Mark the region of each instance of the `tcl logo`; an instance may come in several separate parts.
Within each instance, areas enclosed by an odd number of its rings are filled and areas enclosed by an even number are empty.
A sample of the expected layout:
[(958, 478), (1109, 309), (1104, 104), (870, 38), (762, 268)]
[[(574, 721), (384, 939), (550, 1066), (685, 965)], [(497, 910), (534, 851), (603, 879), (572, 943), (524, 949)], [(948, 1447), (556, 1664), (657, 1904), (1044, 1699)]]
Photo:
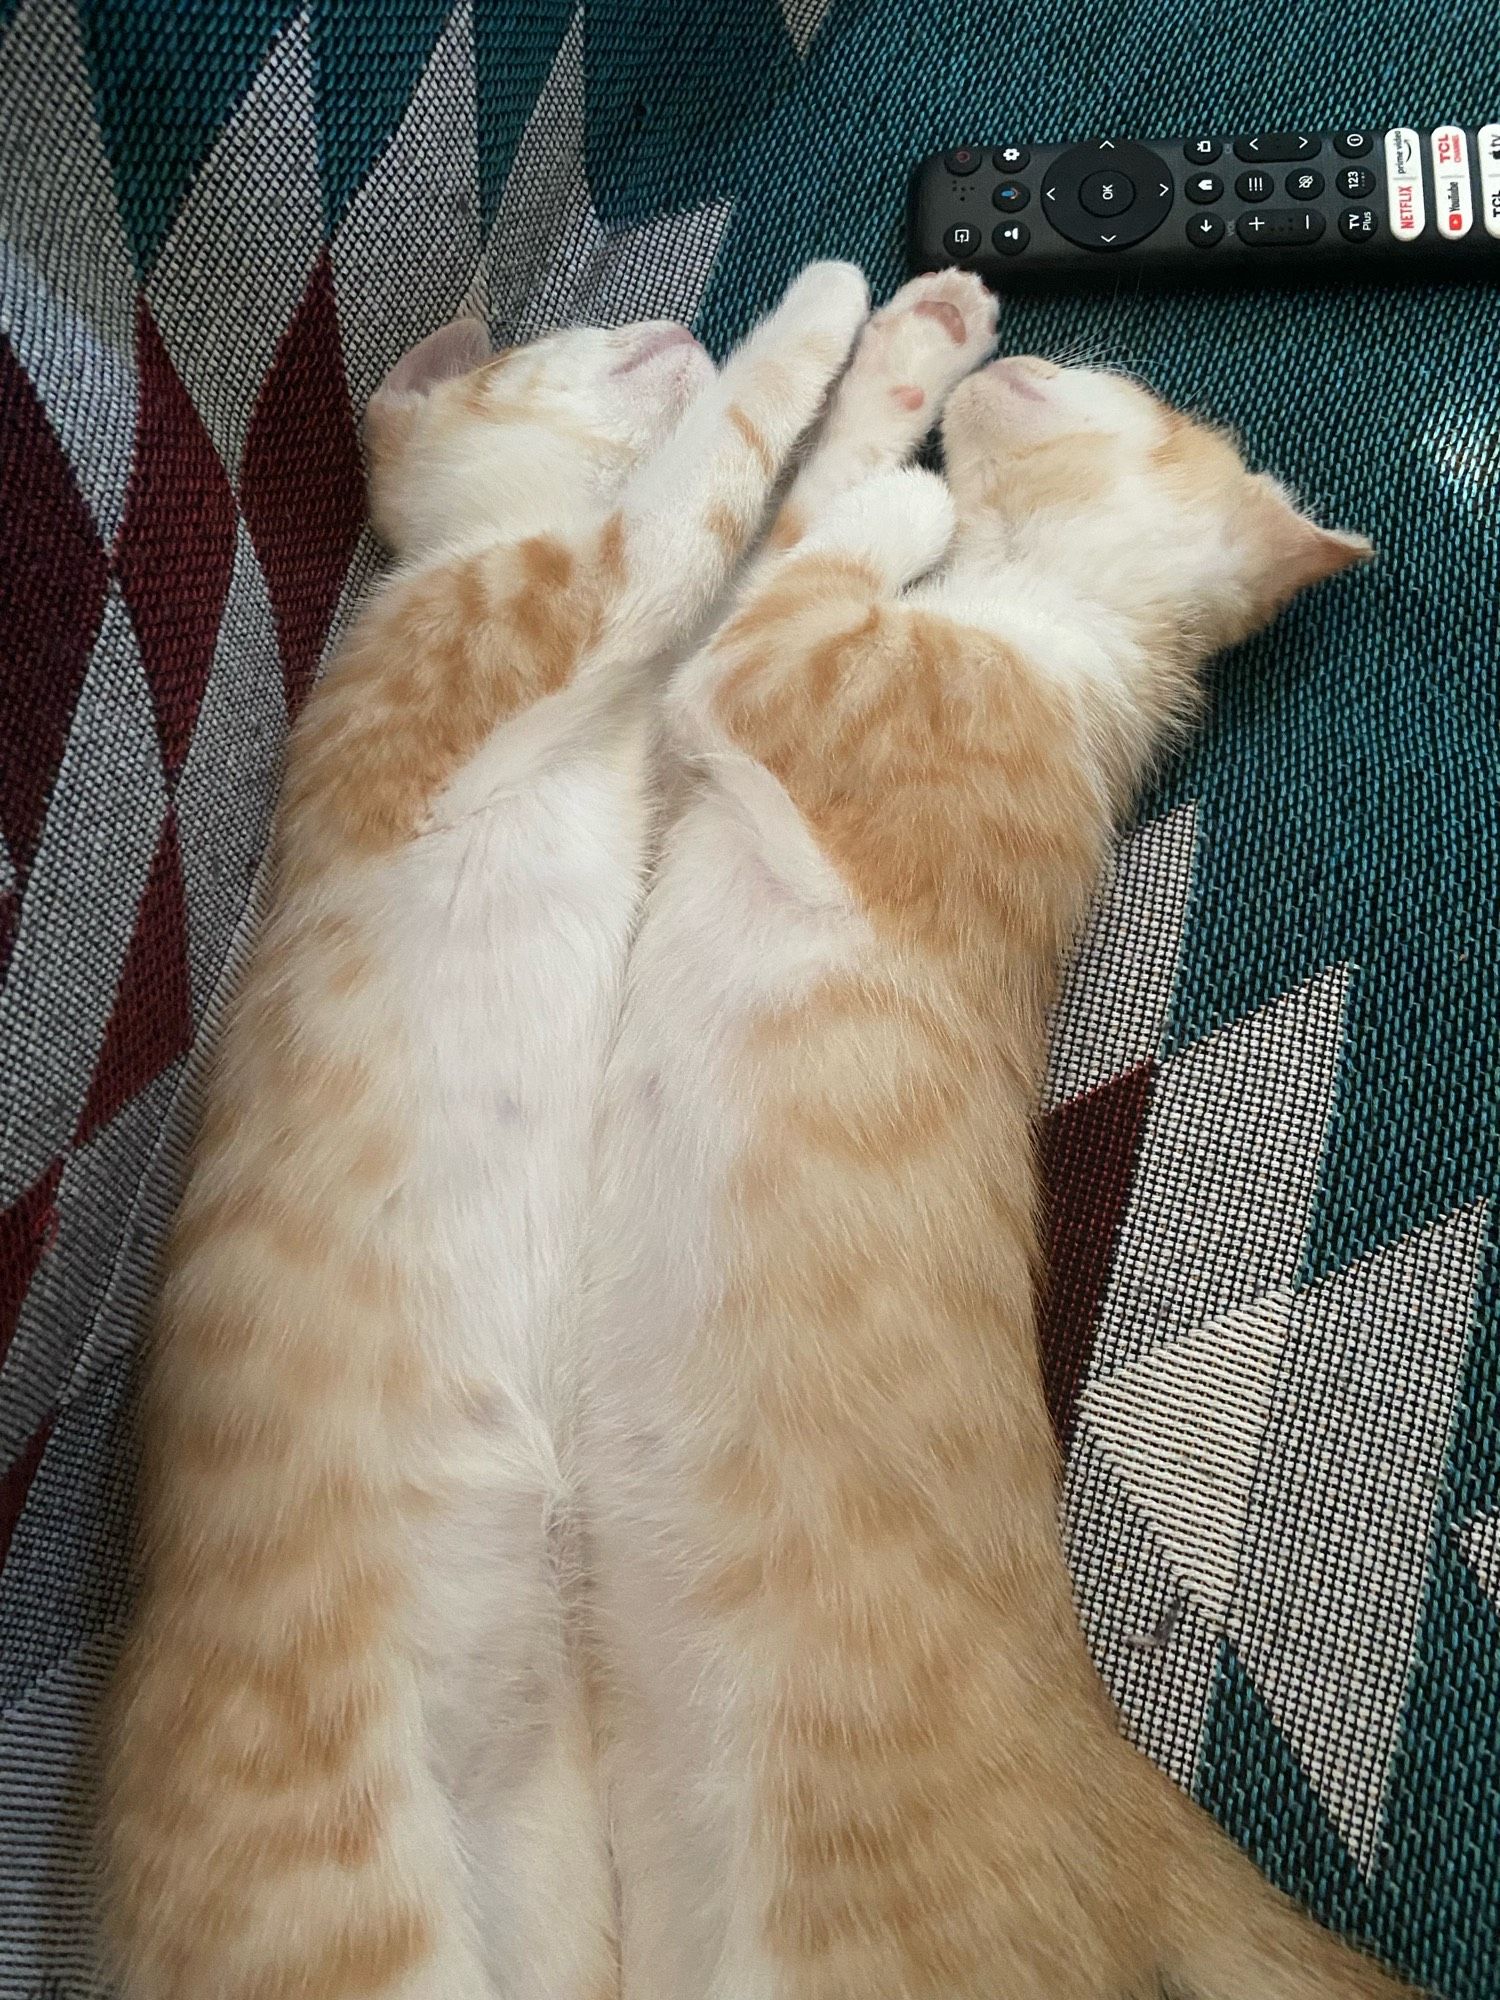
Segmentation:
[(1457, 133), (1445, 131), (1437, 134), (1434, 142), (1436, 161), (1439, 166), (1452, 166), (1458, 164), (1462, 156), (1460, 137)]

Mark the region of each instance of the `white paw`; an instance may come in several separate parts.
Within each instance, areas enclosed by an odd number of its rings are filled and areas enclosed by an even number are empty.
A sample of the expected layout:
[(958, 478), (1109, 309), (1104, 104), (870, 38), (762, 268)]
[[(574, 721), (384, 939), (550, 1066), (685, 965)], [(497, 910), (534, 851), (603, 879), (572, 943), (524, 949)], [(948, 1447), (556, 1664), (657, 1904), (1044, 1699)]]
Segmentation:
[(950, 389), (981, 362), (993, 346), (998, 306), (995, 296), (971, 272), (947, 271), (919, 276), (900, 289), (872, 318), (859, 344), (851, 374), (914, 412), (924, 409), (930, 422)]
[(930, 571), (944, 558), (955, 528), (955, 505), (944, 481), (936, 474), (913, 466), (878, 473), (839, 496), (798, 545), (798, 554), (819, 548), (855, 555), (874, 564), (894, 588)]
[(778, 344), (786, 337), (805, 339), (828, 351), (832, 368), (842, 364), (869, 312), (869, 289), (863, 272), (850, 262), (824, 261), (811, 264), (794, 280), (763, 327), (763, 333)]

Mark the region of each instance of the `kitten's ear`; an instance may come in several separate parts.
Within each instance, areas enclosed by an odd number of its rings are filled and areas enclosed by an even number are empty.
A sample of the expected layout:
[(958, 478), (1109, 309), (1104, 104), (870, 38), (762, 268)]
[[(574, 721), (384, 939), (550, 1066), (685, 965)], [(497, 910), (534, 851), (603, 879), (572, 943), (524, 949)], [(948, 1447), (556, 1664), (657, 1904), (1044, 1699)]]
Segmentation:
[(1256, 479), (1257, 507), (1252, 531), (1255, 538), (1260, 607), (1267, 620), (1303, 590), (1373, 556), (1373, 547), (1364, 536), (1324, 528), (1300, 512), (1277, 481), (1263, 476)]
[(395, 362), (373, 394), (364, 413), (363, 433), (370, 464), (377, 477), (382, 467), (394, 466), (414, 433), (417, 415), (426, 396), (441, 383), (462, 377), (491, 358), (492, 351), (487, 328), (478, 318), (462, 318), (439, 328)]
[(442, 382), (465, 375), (491, 358), (492, 350), (487, 327), (478, 318), (468, 317), (453, 321), (430, 334), (395, 363), (376, 390), (372, 402), (401, 397), (422, 397)]

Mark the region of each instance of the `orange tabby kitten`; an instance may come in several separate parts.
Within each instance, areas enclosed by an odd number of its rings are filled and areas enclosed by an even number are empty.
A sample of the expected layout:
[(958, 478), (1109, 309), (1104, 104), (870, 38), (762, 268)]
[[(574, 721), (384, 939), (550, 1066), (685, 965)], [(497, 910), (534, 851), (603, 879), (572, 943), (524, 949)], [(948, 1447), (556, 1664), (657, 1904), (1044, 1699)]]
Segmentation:
[[(1057, 1527), (1057, 1469), (1035, 1354), (1033, 1120), (1048, 1004), (1119, 815), (1169, 728), (1193, 712), (1204, 658), (1261, 626), (1298, 590), (1367, 554), (1364, 543), (1314, 527), (1220, 437), (1114, 376), (1008, 359), (969, 377), (943, 423), (951, 488), (920, 470), (865, 472), (909, 443), (910, 407), (936, 402), (958, 345), (987, 340), (989, 306), (975, 281), (927, 278), (927, 315), (869, 327), (767, 558), (708, 650), (684, 669), (669, 698), (677, 739), (697, 774), (645, 908), (604, 1091), (586, 1354), (585, 1473), (611, 1737), (611, 1811), (622, 1898), (624, 1993), (633, 2000), (1374, 2000), (1398, 1989), (1276, 1895), (1216, 1827), (1124, 1742), (1079, 1633)], [(941, 576), (900, 594), (950, 550)]]
[(112, 1730), (107, 1831), (113, 1928), (125, 2000), (595, 2000), (614, 1989), (614, 1896), (581, 1697), (567, 1674), (560, 1593), (567, 1510), (557, 1458), (592, 1120), (642, 874), (653, 662), (689, 637), (757, 526), (778, 471), (844, 362), (868, 302), (857, 270), (813, 266), (720, 374), (681, 326), (569, 332), (493, 359), (472, 323), (439, 333), (398, 366), (372, 404), (368, 426), (376, 523), (405, 558), (307, 704), (290, 748), (275, 903), (226, 1041), (171, 1253), (145, 1404), (144, 1583)]

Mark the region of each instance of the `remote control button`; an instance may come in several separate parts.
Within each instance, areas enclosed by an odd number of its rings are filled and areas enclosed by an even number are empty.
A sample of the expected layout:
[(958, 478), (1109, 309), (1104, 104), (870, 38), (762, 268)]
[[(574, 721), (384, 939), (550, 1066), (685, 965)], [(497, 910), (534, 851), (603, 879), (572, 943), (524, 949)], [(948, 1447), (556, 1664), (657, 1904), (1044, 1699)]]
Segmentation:
[(1373, 135), (1360, 129), (1335, 133), (1333, 141), (1336, 151), (1345, 158), (1361, 158), (1369, 152), (1373, 143)]
[(1164, 223), (1171, 211), (1174, 189), (1172, 175), (1159, 154), (1138, 143), (1105, 139), (1072, 147), (1053, 161), (1040, 181), (1040, 209), (1060, 235), (1078, 247), (1097, 252), (1111, 251), (1141, 242)]
[(997, 170), (1007, 173), (1017, 173), (1023, 171), (1030, 162), (1030, 151), (1022, 146), (1012, 144), (997, 148), (993, 155), (993, 164)]
[(1470, 175), (1467, 137), (1462, 128), (1450, 125), (1433, 129), (1430, 141), (1435, 213), (1440, 235), (1449, 240), (1460, 239), (1472, 230), (1474, 216), (1472, 186)]
[(1315, 157), (1320, 150), (1320, 139), (1315, 135), (1283, 132), (1263, 134), (1235, 140), (1234, 149), (1238, 158), (1255, 163), (1302, 161)]
[(1237, 234), (1248, 247), (1288, 247), (1309, 244), (1318, 241), (1324, 232), (1324, 218), (1316, 209), (1296, 209), (1259, 211), (1240, 218), (1236, 225)]
[(1003, 181), (995, 187), (992, 198), (994, 207), (1006, 213), (1018, 213), (1028, 205), (1031, 197), (1028, 189), (1022, 184), (1012, 181)]
[(1030, 240), (1030, 231), (1024, 223), (1012, 222), (997, 226), (991, 235), (995, 250), (1003, 255), (1017, 255), (1026, 248)]
[(1213, 247), (1225, 236), (1226, 226), (1222, 217), (1204, 212), (1186, 224), (1186, 237), (1189, 242), (1199, 248)]
[(1216, 174), (1196, 173), (1188, 176), (1185, 185), (1185, 192), (1189, 200), (1198, 204), (1206, 204), (1216, 202), (1222, 198), (1224, 191), (1224, 183)]
[(1500, 239), (1500, 124), (1490, 124), (1480, 129), (1477, 138), (1481, 193), (1481, 211), (1486, 231), (1490, 237)]
[(980, 148), (969, 146), (961, 146), (946, 153), (943, 157), (943, 164), (948, 172), (957, 176), (966, 176), (975, 172), (982, 163), (983, 155)]
[(1337, 188), (1343, 196), (1353, 199), (1362, 199), (1374, 191), (1376, 184), (1376, 176), (1372, 169), (1354, 166), (1341, 170), (1337, 177)]
[(1323, 176), (1317, 171), (1312, 169), (1298, 169), (1287, 176), (1287, 193), (1297, 200), (1313, 200), (1323, 193), (1324, 186)]
[(1235, 184), (1236, 195), (1242, 200), (1249, 202), (1261, 202), (1267, 200), (1274, 191), (1274, 179), (1269, 173), (1259, 170), (1251, 170), (1238, 175)]
[(1388, 191), (1389, 221), (1391, 232), (1398, 242), (1410, 242), (1422, 237), (1426, 224), (1425, 199), (1421, 173), (1420, 142), (1418, 133), (1410, 128), (1393, 128), (1385, 134), (1384, 149)]
[(1080, 186), (1078, 196), (1080, 203), (1090, 214), (1105, 218), (1111, 218), (1122, 214), (1133, 205), (1136, 190), (1133, 181), (1127, 176), (1111, 169), (1089, 175)]
[(1378, 217), (1375, 209), (1367, 208), (1346, 209), (1340, 214), (1339, 225), (1341, 233), (1346, 240), (1352, 243), (1368, 242), (1378, 234)]
[(1211, 137), (1188, 138), (1184, 146), (1184, 154), (1188, 161), (1196, 165), (1210, 165), (1219, 158), (1223, 149), (1220, 141)]
[(943, 247), (950, 256), (957, 258), (968, 258), (980, 247), (981, 234), (978, 228), (972, 224), (964, 223), (950, 227), (943, 237)]

